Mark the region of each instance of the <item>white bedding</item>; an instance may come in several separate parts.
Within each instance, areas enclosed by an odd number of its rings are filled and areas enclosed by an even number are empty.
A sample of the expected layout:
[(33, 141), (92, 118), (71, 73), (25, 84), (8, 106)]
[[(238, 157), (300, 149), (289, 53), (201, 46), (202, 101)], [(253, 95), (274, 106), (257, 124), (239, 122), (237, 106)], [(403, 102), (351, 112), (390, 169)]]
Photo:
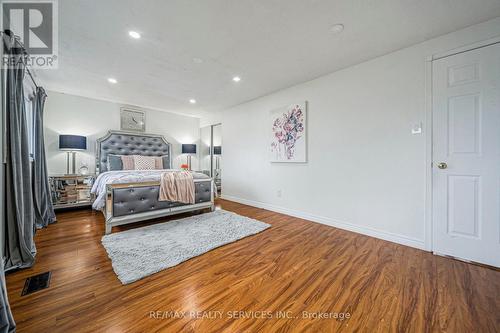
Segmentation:
[(127, 183), (132, 183), (152, 181), (159, 181), (162, 173), (167, 172), (180, 171), (175, 169), (165, 169), (161, 170), (129, 170), (109, 171), (101, 173), (97, 178), (92, 187), (91, 192), (97, 196), (92, 206), (94, 209), (99, 210), (105, 206), (106, 194), (106, 184)]

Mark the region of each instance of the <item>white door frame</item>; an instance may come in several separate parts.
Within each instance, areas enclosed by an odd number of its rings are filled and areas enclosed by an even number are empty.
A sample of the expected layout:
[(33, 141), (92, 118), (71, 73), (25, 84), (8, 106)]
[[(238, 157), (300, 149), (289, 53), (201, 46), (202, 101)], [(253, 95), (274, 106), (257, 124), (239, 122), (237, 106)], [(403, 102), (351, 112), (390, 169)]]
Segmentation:
[(433, 251), (433, 236), (432, 232), (433, 228), (433, 209), (432, 204), (433, 196), (432, 171), (433, 149), (433, 122), (432, 124), (433, 114), (432, 100), (433, 94), (432, 83), (433, 77), (432, 66), (432, 62), (439, 59), (477, 49), (500, 43), (500, 36), (498, 36), (493, 38), (456, 48), (447, 51), (434, 54), (427, 57), (425, 61), (425, 114), (426, 161), (426, 177), (425, 212), (425, 226), (424, 228), (425, 242), (424, 246), (426, 251)]

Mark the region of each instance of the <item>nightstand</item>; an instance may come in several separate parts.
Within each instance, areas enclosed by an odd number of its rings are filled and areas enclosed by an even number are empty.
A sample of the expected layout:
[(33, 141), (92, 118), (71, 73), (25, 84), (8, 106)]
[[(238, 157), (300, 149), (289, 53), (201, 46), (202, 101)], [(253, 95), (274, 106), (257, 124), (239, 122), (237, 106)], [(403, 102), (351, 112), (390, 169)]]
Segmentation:
[(94, 199), (92, 194), (90, 192), (96, 177), (93, 173), (88, 175), (53, 175), (49, 176), (49, 182), (51, 190), (51, 198), (55, 209), (64, 208), (89, 206), (92, 205)]

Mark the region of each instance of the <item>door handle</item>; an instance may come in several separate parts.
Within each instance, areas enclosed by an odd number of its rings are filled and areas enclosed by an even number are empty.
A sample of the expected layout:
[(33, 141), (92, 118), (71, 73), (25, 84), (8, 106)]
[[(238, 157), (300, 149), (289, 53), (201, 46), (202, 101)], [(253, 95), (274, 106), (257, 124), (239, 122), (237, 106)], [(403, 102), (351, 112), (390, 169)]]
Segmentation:
[(448, 167), (447, 163), (443, 162), (441, 162), (437, 164), (438, 168), (441, 169), (446, 169)]

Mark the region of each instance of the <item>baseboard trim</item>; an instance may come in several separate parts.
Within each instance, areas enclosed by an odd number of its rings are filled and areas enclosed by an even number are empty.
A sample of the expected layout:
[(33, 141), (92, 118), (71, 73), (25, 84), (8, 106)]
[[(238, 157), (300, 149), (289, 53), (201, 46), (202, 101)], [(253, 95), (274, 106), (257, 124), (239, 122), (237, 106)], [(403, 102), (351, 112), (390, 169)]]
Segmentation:
[(426, 241), (402, 235), (384, 231), (381, 231), (373, 228), (355, 225), (350, 223), (299, 211), (257, 201), (250, 200), (223, 194), (221, 197), (222, 199), (260, 208), (307, 220), (350, 231), (388, 241), (423, 250), (426, 250), (425, 242)]

